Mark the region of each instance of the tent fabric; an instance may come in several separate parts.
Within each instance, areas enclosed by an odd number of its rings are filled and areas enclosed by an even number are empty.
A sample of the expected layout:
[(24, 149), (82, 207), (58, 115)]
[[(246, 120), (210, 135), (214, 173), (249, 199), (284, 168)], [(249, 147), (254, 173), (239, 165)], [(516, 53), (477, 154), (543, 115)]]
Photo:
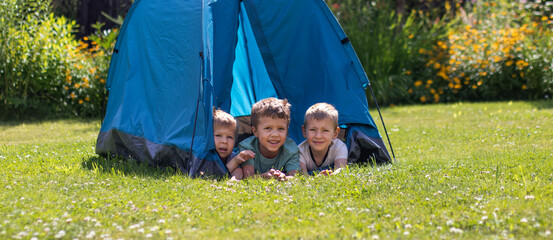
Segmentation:
[[(251, 107), (257, 101), (267, 97), (286, 98), (293, 105), (289, 135), (298, 143), (304, 140), (301, 131), (304, 113), (308, 107), (317, 102), (327, 102), (334, 105), (340, 113), (340, 124), (349, 128), (347, 137), (358, 136), (371, 140), (361, 145), (356, 137), (348, 141), (361, 151), (368, 149), (369, 153), (385, 162), (390, 161), (385, 145), (369, 112), (364, 89), (369, 82), (355, 53), (345, 34), (323, 0), (136, 0), (127, 14), (112, 55), (107, 85), (109, 93), (106, 115), (99, 134), (96, 151), (101, 155), (118, 155), (143, 161), (155, 166), (166, 165), (178, 168), (191, 176), (206, 174), (225, 175), (227, 169), (214, 151), (212, 116), (212, 107), (218, 107), (237, 117), (249, 116)], [(350, 153), (351, 157), (367, 155)], [(367, 161), (351, 158), (351, 162)]]

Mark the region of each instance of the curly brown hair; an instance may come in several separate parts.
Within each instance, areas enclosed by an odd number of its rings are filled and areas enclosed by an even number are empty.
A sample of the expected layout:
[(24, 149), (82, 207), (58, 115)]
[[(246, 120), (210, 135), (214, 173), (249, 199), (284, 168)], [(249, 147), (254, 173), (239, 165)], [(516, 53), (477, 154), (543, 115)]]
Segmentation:
[(285, 99), (279, 99), (273, 97), (269, 98), (263, 99), (259, 101), (252, 106), (251, 114), (252, 126), (257, 127), (260, 118), (265, 117), (270, 117), (274, 119), (278, 118), (287, 120), (287, 125), (291, 124), (290, 123), (290, 110), (291, 104)]

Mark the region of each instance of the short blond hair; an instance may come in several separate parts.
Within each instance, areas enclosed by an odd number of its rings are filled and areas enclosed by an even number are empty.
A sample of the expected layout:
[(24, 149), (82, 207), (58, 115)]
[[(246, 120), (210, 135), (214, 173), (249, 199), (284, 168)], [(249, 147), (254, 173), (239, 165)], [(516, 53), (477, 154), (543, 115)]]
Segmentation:
[(213, 114), (213, 127), (231, 128), (234, 129), (235, 134), (235, 138), (238, 134), (238, 127), (236, 119), (231, 115), (219, 109), (214, 109)]
[(273, 97), (269, 98), (263, 99), (256, 103), (252, 106), (251, 115), (252, 127), (258, 127), (259, 119), (263, 117), (270, 117), (274, 119), (285, 119), (288, 126), (290, 123), (290, 110), (291, 104), (285, 99), (279, 99)]
[(339, 116), (338, 112), (333, 105), (326, 103), (317, 103), (313, 105), (306, 111), (304, 119), (304, 126), (307, 126), (309, 121), (314, 120), (319, 120), (329, 119), (333, 121), (335, 129), (337, 126), (338, 128), (338, 116)]

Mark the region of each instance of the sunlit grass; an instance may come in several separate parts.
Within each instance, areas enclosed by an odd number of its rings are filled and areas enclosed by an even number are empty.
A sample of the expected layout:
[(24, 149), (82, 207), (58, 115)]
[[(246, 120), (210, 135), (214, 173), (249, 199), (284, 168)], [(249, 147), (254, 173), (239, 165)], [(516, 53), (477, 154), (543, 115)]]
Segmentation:
[[(301, 177), (289, 182), (268, 181), (257, 179), (237, 182), (191, 179), (167, 169), (157, 169), (118, 159), (102, 159), (94, 154), (95, 139), (99, 129), (99, 120), (85, 121), (70, 120), (0, 125), (0, 238), (28, 238), (99, 239), (110, 238), (139, 239), (151, 237), (155, 239), (224, 238), (355, 238), (406, 238), (427, 239), (450, 238), (478, 239), (487, 238), (552, 238), (553, 223), (553, 102), (498, 102), (494, 103), (464, 103), (398, 107), (382, 109), (397, 159), (396, 164), (381, 166), (353, 166), (333, 177)], [(374, 119), (378, 120), (377, 112), (372, 112)]]

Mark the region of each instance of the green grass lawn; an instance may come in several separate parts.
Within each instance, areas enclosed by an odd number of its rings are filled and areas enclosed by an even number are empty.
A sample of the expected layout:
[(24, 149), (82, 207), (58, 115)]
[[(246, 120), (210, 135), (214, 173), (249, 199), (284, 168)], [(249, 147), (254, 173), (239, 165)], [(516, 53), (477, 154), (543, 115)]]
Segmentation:
[[(0, 239), (22, 238), (103, 239), (134, 239), (247, 238), (334, 238), (389, 239), (394, 238), (437, 239), (443, 238), (468, 239), (552, 239), (553, 223), (553, 102), (533, 102), (461, 103), (388, 108), (382, 110), (397, 159), (396, 163), (382, 166), (350, 166), (338, 175), (329, 177), (300, 177), (288, 182), (255, 179), (238, 182), (192, 179), (169, 170), (161, 170), (118, 159), (105, 160), (94, 154), (95, 140), (100, 127), (99, 120), (66, 120), (35, 122), (5, 122), (0, 124)], [(378, 123), (378, 113), (372, 112)]]

